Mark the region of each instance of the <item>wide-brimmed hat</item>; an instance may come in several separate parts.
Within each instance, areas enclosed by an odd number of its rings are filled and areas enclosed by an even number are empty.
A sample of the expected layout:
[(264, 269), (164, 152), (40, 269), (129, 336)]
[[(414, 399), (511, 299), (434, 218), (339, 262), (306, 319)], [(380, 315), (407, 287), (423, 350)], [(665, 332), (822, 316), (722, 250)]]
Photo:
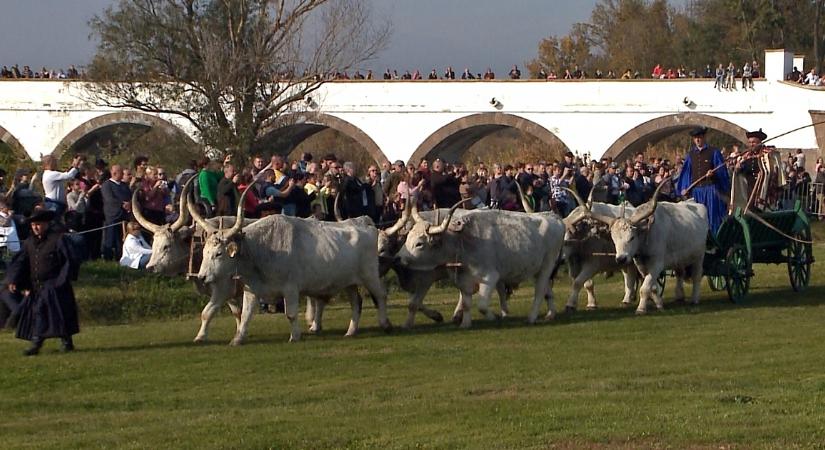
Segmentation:
[(40, 208), (35, 210), (28, 219), (28, 223), (41, 222), (50, 222), (54, 220), (56, 216), (55, 212), (47, 209)]
[(763, 132), (761, 128), (757, 131), (746, 132), (746, 137), (749, 138), (757, 138), (761, 141), (764, 141), (767, 137), (767, 135)]
[(694, 128), (689, 132), (690, 137), (702, 136), (707, 134), (708, 128), (703, 126), (699, 126)]

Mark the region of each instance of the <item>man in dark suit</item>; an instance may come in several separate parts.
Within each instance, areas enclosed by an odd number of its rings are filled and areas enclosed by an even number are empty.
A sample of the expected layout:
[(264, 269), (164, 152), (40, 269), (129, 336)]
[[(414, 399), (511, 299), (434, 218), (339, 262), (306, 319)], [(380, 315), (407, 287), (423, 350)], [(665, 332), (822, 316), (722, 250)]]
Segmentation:
[(118, 223), (129, 219), (129, 215), (131, 211), (131, 191), (128, 185), (122, 181), (123, 177), (123, 171), (120, 165), (113, 165), (110, 171), (111, 177), (102, 184), (100, 190), (103, 200), (104, 226), (102, 253), (104, 260), (120, 260), (122, 244), (122, 228)]

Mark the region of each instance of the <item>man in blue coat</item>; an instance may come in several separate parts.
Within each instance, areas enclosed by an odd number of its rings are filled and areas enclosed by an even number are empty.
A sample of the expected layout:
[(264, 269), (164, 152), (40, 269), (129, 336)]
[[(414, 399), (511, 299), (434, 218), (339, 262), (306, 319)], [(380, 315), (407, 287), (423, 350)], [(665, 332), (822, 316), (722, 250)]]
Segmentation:
[(715, 234), (727, 214), (727, 204), (724, 198), (730, 191), (730, 179), (725, 160), (720, 150), (707, 144), (705, 138), (707, 131), (707, 127), (697, 127), (689, 133), (692, 138), (693, 143), (686, 157), (676, 185), (677, 191), (684, 197), (691, 198), (705, 206), (708, 213), (708, 219), (711, 232)]

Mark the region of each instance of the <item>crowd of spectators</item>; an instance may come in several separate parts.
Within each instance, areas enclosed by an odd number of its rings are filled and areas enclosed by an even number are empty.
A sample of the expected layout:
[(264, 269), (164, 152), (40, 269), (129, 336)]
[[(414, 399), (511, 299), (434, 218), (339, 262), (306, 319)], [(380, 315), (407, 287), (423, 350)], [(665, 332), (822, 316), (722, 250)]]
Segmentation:
[(815, 86), (821, 86), (825, 85), (825, 81), (819, 76), (818, 72), (815, 68), (811, 68), (807, 73), (800, 71), (797, 67), (793, 67), (793, 71), (786, 75), (786, 80), (789, 81), (804, 85)]
[[(753, 89), (753, 79), (762, 77), (759, 62), (744, 62), (740, 68), (731, 62), (727, 65), (719, 64), (715, 70), (709, 63), (704, 69), (688, 69), (684, 66), (665, 68), (658, 63), (648, 75), (629, 68), (622, 72), (611, 70), (604, 71), (598, 68), (590, 72), (574, 64), (572, 68), (561, 68), (557, 70), (548, 69), (542, 66), (533, 74), (532, 79), (552, 81), (560, 79), (567, 80), (602, 79), (659, 79), (663, 80), (680, 79), (715, 79), (719, 89), (736, 90), (735, 78), (741, 79), (743, 89)], [(426, 74), (418, 70), (406, 70), (399, 74), (398, 70), (387, 68), (380, 77), (374, 74), (372, 69), (362, 73), (359, 69), (352, 75), (345, 71), (328, 73), (324, 78), (328, 80), (373, 80), (380, 79), (385, 81), (396, 80), (496, 80), (496, 73), (489, 66), (484, 73), (474, 72), (467, 67), (458, 75), (451, 65), (441, 71), (434, 68)], [(513, 65), (507, 75), (506, 79), (517, 80), (525, 78), (517, 65)]]
[(50, 69), (44, 66), (40, 70), (32, 69), (29, 65), (24, 65), (22, 69), (16, 63), (10, 67), (4, 65), (0, 71), (0, 78), (5, 79), (76, 79), (81, 78), (81, 74), (75, 65), (71, 65), (66, 69)]
[[(76, 156), (66, 168), (57, 168), (58, 161), (50, 156), (43, 157), (41, 179), (45, 196), (38, 196), (33, 187), (34, 177), (25, 169), (18, 169), (8, 191), (0, 192), (0, 226), (7, 226), (13, 214), (28, 216), (37, 205), (57, 212), (68, 229), (85, 232), (87, 257), (119, 261), (129, 267), (143, 267), (148, 259), (150, 235), (142, 235), (132, 216), (132, 195), (136, 192), (145, 219), (159, 225), (173, 222), (177, 217), (182, 187), (193, 177), (194, 201), (206, 216), (234, 215), (240, 202), (247, 218), (257, 218), (278, 214), (328, 221), (367, 215), (380, 227), (395, 222), (409, 201), (415, 201), (419, 210), (449, 207), (464, 199), (466, 209), (523, 210), (519, 189), (533, 211), (554, 211), (564, 218), (577, 204), (566, 188), (574, 190), (583, 198), (615, 204), (625, 201), (637, 206), (649, 200), (660, 184), (659, 200), (676, 201), (680, 195), (674, 189), (673, 180), (677, 179), (683, 163), (681, 156), (674, 160), (637, 154), (630, 160), (617, 161), (607, 157), (597, 161), (568, 151), (561, 160), (487, 164), (480, 162), (471, 167), (438, 159), (407, 164), (402, 161), (369, 165), (362, 176), (354, 162), (341, 161), (331, 152), (318, 161), (309, 152), (291, 163), (278, 154), (266, 159), (258, 154), (238, 165), (228, 156), (223, 160), (204, 159), (191, 162), (174, 176), (163, 167), (152, 165), (149, 158), (140, 155), (127, 167)], [(811, 183), (825, 184), (825, 165), (818, 159), (813, 177), (806, 171), (804, 153), (800, 150), (782, 162), (787, 183), (785, 193), (776, 203), (810, 192)], [(732, 165), (739, 150), (738, 145), (724, 151)], [(20, 240), (24, 239), (28, 228), (19, 226)], [(0, 184), (5, 175), (0, 169)]]

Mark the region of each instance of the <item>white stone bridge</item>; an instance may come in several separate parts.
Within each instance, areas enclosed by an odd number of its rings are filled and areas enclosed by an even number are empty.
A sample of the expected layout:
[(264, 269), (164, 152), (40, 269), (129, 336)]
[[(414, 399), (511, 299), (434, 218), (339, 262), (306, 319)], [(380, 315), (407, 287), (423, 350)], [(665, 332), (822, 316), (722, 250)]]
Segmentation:
[[(623, 157), (676, 133), (701, 124), (743, 141), (745, 130), (762, 128), (770, 135), (825, 120), (825, 91), (779, 82), (794, 62), (792, 54), (782, 51), (766, 52), (766, 79), (756, 80), (754, 90), (720, 91), (713, 89), (713, 80), (676, 80), (496, 81), (360, 81), (327, 83), (306, 99), (310, 109), (287, 126), (271, 131), (277, 142), (290, 142), (290, 148), (317, 132), (330, 127), (354, 139), (377, 161), (398, 160), (411, 161), (439, 156), (452, 160), (480, 139), (505, 127), (512, 127), (547, 143), (561, 143), (572, 151), (589, 152), (594, 158), (604, 155)], [(194, 129), (186, 121), (175, 116), (101, 107), (82, 100), (83, 82), (35, 80), (0, 81), (0, 139), (19, 155), (25, 154), (37, 161), (44, 154), (59, 154), (79, 146), (84, 140), (115, 126), (160, 127), (171, 132), (180, 132), (194, 138)], [(820, 154), (825, 145), (825, 125), (810, 127), (772, 141), (779, 149), (802, 149)], [(275, 148), (278, 153), (289, 149)]]

